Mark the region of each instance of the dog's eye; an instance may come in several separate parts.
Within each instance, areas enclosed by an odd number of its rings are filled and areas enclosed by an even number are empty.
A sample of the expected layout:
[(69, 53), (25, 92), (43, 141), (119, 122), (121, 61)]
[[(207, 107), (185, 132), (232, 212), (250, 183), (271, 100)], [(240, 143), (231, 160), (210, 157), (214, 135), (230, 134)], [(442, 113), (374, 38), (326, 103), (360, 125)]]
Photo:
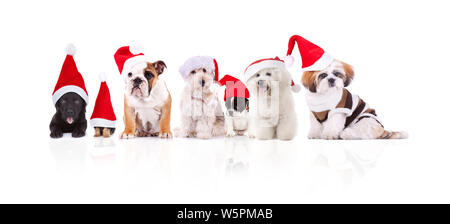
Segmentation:
[(266, 76), (271, 76), (271, 73), (266, 73)]
[(195, 69), (194, 71), (193, 69), (190, 73), (191, 75), (192, 73), (192, 75), (196, 73)]
[(128, 74), (128, 77), (131, 77), (132, 75), (132, 73), (130, 71)]
[(256, 77), (260, 77), (260, 76), (259, 72), (257, 75), (256, 73)]
[(342, 77), (342, 74), (339, 72), (334, 72), (333, 74), (337, 77)]
[(75, 100), (74, 102), (75, 104), (79, 104), (81, 102), (79, 100)]
[(145, 70), (144, 75), (146, 79), (150, 79), (154, 77), (154, 76), (150, 71), (146, 71)]
[(323, 79), (327, 77), (328, 75), (325, 73), (323, 73), (319, 75), (319, 79)]
[(62, 100), (61, 103), (62, 104), (66, 104), (66, 100)]
[(205, 74), (207, 72), (205, 68), (202, 69), (202, 70)]

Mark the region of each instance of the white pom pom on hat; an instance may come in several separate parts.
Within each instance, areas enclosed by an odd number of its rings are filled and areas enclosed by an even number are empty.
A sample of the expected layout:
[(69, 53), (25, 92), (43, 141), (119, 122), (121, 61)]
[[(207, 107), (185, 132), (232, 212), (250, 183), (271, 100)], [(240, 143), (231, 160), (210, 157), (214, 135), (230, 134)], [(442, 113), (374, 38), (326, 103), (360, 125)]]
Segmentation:
[(291, 86), (291, 90), (296, 93), (297, 93), (301, 90), (301, 86), (297, 84)]
[(100, 74), (99, 72), (99, 80), (102, 82), (106, 82), (107, 76), (105, 72), (101, 72)]
[(134, 43), (134, 44), (129, 46), (129, 51), (133, 54), (138, 54), (142, 53), (143, 49), (142, 50), (142, 45), (138, 43)]
[(69, 55), (74, 56), (76, 53), (76, 46), (75, 48), (74, 44), (71, 43), (67, 45), (66, 48), (66, 54)]
[(294, 57), (291, 55), (286, 55), (288, 56), (284, 56), (282, 59), (284, 62), (286, 67), (291, 67), (293, 65), (294, 61)]

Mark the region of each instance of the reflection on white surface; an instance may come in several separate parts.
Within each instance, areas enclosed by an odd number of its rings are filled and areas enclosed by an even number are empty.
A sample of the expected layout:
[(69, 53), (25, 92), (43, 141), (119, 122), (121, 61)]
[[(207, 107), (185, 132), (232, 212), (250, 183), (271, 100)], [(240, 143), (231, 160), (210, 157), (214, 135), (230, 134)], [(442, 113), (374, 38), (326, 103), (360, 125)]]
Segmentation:
[(184, 202), (188, 203), (203, 202), (267, 203), (274, 202), (306, 202), (319, 199), (342, 199), (343, 194), (352, 194), (379, 185), (377, 179), (390, 177), (394, 170), (402, 167), (393, 164), (404, 163), (400, 155), (411, 142), (407, 141), (329, 141), (298, 139), (291, 141), (259, 141), (245, 137), (219, 138), (209, 140), (187, 139), (178, 139), (164, 140), (156, 138), (139, 138), (128, 140), (121, 140), (115, 137), (109, 138), (99, 138), (87, 137), (76, 139), (66, 136), (64, 138), (47, 140), (48, 144), (47, 154), (42, 151), (28, 151), (36, 155), (30, 160), (25, 160), (28, 167), (33, 167), (32, 172), (24, 172), (22, 181), (39, 180), (33, 191), (26, 198), (38, 202), (57, 202), (66, 200), (84, 202), (147, 202), (151, 203), (174, 202)]

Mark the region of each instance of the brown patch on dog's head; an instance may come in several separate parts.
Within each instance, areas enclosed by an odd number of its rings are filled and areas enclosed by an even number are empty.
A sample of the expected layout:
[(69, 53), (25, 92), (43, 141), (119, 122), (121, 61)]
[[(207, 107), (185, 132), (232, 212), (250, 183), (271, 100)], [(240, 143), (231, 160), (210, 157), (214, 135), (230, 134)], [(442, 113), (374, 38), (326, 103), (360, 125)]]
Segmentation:
[(350, 84), (354, 77), (354, 71), (352, 66), (346, 63), (342, 62), (341, 62), (343, 66), (344, 70), (346, 74), (345, 75), (344, 86), (346, 87)]
[(148, 82), (148, 88), (149, 93), (151, 92), (152, 88), (156, 83), (158, 80), (159, 75), (161, 75), (166, 67), (165, 63), (162, 61), (157, 61), (153, 63), (149, 62), (147, 62), (147, 66), (144, 71), (144, 75)]
[(317, 72), (313, 71), (307, 71), (303, 73), (302, 79), (302, 83), (305, 87), (306, 88), (310, 89), (308, 90), (315, 93), (317, 90), (316, 78)]

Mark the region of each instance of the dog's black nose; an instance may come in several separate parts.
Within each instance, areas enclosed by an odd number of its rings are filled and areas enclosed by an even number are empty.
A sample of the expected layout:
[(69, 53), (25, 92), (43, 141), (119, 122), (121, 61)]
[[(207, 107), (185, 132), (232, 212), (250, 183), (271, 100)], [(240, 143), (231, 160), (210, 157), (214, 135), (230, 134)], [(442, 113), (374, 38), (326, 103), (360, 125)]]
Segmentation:
[(142, 83), (142, 79), (138, 78), (135, 78), (137, 79), (133, 79), (135, 80), (133, 81), (135, 86), (137, 86), (141, 84)]
[(265, 82), (262, 80), (260, 80), (256, 83), (260, 86), (264, 85)]
[(73, 114), (75, 114), (73, 110), (68, 110), (66, 113), (67, 117), (68, 115), (70, 117), (75, 115)]
[(204, 87), (206, 83), (206, 81), (202, 79), (200, 83), (202, 87)]
[(328, 78), (328, 81), (330, 84), (334, 84), (335, 83), (335, 79), (334, 78), (330, 78), (329, 80)]

